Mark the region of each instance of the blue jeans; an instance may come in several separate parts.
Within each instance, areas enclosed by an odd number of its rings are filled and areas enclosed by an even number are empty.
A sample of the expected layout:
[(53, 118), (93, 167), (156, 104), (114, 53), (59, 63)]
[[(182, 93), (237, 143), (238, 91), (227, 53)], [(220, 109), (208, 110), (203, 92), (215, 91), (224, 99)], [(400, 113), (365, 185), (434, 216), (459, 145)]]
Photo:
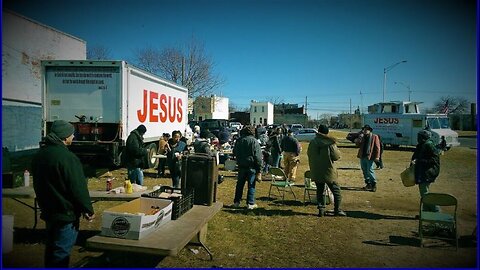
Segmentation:
[[(429, 185), (432, 183), (423, 182), (425, 183), (422, 183), (418, 184), (420, 196), (422, 197), (429, 192)], [(438, 205), (425, 204), (424, 203), (422, 211), (439, 212), (440, 210), (440, 209)]]
[(46, 229), (47, 237), (44, 257), (45, 263), (45, 267), (60, 267), (67, 268), (69, 267), (70, 255), (72, 249), (76, 241), (78, 234), (78, 222), (67, 223), (51, 222), (46, 221)]
[(251, 205), (255, 204), (255, 187), (256, 183), (255, 178), (255, 170), (251, 169), (241, 169), (240, 167), (238, 174), (236, 187), (235, 194), (234, 203), (240, 203), (243, 195), (243, 191), (245, 183), (246, 181), (248, 185), (247, 198), (247, 203)]
[(373, 167), (374, 161), (367, 158), (361, 158), (360, 161), (361, 168), (363, 173), (365, 183), (368, 185), (368, 184), (375, 185), (376, 183), (376, 178), (375, 173)]
[(281, 156), (280, 153), (276, 153), (275, 151), (272, 151), (271, 156), (271, 166), (274, 167), (279, 167), (280, 160)]
[(181, 172), (179, 173), (175, 171), (172, 171), (171, 174), (172, 180), (172, 184), (174, 188), (181, 188)]
[(128, 177), (131, 181), (132, 184), (135, 183), (139, 185), (143, 185), (143, 181), (144, 177), (143, 172), (140, 168), (127, 168), (128, 172)]

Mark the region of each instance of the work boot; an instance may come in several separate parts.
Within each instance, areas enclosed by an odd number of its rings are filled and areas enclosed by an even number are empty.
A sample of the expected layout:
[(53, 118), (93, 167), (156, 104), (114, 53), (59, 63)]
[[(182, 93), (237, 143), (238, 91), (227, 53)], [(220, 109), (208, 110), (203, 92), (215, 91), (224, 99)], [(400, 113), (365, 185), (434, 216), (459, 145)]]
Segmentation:
[(363, 190), (370, 191), (372, 187), (370, 183), (366, 184), (366, 186), (362, 188)]
[(334, 212), (334, 216), (347, 216), (345, 212), (341, 210), (335, 210)]
[(376, 192), (377, 189), (376, 184), (377, 183), (375, 183), (371, 185), (370, 191), (372, 192)]
[(318, 216), (321, 217), (325, 216), (326, 211), (325, 208), (323, 208), (319, 209), (319, 211)]

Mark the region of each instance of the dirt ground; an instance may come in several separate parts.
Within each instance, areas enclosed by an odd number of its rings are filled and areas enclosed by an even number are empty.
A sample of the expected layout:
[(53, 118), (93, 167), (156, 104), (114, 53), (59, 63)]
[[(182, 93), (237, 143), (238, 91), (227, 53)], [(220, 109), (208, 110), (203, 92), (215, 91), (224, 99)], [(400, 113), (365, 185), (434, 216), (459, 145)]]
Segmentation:
[[(361, 189), (364, 184), (354, 146), (344, 140), (346, 134), (333, 132), (341, 141), (342, 159), (336, 163), (339, 173), (339, 183), (342, 187), (343, 208), (348, 217), (327, 216), (318, 218), (315, 204), (303, 205), (303, 188), (293, 187), (297, 199), (287, 193), (285, 202), (268, 198), (270, 181), (266, 180), (258, 183), (256, 197), (259, 208), (251, 211), (231, 208), (235, 187), (235, 173), (220, 170), (226, 180), (218, 186), (217, 200), (224, 203), (224, 208), (209, 222), (207, 244), (214, 255), (214, 261), (209, 261), (206, 252), (196, 246), (188, 246), (176, 257), (155, 257), (131, 253), (126, 254), (88, 251), (84, 247), (87, 238), (99, 233), (101, 226), (101, 214), (103, 210), (119, 203), (115, 202), (98, 202), (93, 205), (98, 216), (93, 223), (82, 222), (80, 235), (72, 253), (71, 266), (96, 267), (308, 267), (322, 268), (339, 267), (433, 267), (472, 268), (477, 266), (477, 239), (471, 236), (477, 225), (477, 150), (463, 147), (454, 148), (441, 156), (441, 172), (435, 183), (431, 185), (431, 192), (443, 192), (453, 194), (458, 200), (459, 248), (457, 252), (451, 242), (428, 240), (426, 247), (420, 248), (418, 238), (418, 221), (414, 218), (419, 208), (419, 195), (417, 186), (407, 188), (402, 185), (399, 174), (409, 163), (413, 148), (387, 149), (384, 153), (385, 168), (376, 172), (378, 179), (378, 192), (368, 192)], [(44, 222), (40, 220), (36, 230), (32, 230), (33, 212), (28, 208), (10, 199), (3, 198), (2, 214), (14, 215), (14, 240), (13, 251), (3, 255), (3, 267), (43, 267)], [(154, 178), (154, 170), (145, 170), (145, 185), (151, 188), (157, 184), (168, 185), (172, 182), (167, 178)], [(309, 143), (303, 143), (301, 161), (297, 174), (297, 183), (303, 183), (303, 172), (309, 168), (306, 152)], [(89, 178), (89, 189), (103, 189), (105, 185), (104, 170), (97, 170), (98, 177)], [(120, 186), (126, 174), (126, 169), (111, 171), (117, 179), (112, 186)]]

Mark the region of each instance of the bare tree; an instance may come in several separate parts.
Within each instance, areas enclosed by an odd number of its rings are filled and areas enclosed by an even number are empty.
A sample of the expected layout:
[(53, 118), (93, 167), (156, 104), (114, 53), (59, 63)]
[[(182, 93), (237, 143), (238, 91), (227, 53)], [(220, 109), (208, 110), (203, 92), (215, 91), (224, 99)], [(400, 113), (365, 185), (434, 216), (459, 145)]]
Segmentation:
[(104, 60), (111, 59), (111, 53), (110, 49), (102, 45), (93, 45), (95, 46), (88, 47), (87, 50), (87, 59), (90, 60)]
[(164, 77), (176, 83), (183, 85), (189, 89), (189, 97), (195, 97), (210, 94), (224, 82), (218, 75), (213, 72), (214, 66), (214, 62), (205, 52), (202, 44), (192, 38), (184, 50), (172, 47), (161, 50), (150, 48), (140, 49), (136, 51), (135, 56), (138, 65), (148, 71)]
[(152, 47), (145, 47), (147, 48), (137, 49), (134, 52), (134, 57), (136, 60), (136, 64), (141, 68), (145, 70), (154, 74), (158, 74), (160, 70), (160, 57), (162, 53), (157, 49)]
[(465, 113), (468, 107), (468, 102), (466, 98), (460, 97), (442, 96), (439, 101), (435, 102), (433, 110), (437, 113), (455, 114), (456, 113), (458, 114)]

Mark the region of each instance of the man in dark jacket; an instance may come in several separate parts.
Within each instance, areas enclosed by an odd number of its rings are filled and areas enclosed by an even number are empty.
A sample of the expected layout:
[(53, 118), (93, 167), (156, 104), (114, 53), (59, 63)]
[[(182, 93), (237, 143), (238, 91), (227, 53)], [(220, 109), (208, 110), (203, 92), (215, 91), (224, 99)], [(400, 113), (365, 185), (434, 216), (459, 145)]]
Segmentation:
[(362, 129), (362, 131), (359, 136), (359, 137), (354, 140), (355, 143), (359, 148), (357, 156), (360, 160), (360, 163), (363, 174), (364, 180), (366, 185), (364, 188), (364, 190), (375, 192), (377, 189), (377, 182), (375, 173), (373, 169), (373, 165), (375, 161), (379, 161), (380, 155), (380, 141), (378, 135), (373, 134), (373, 130), (369, 125), (365, 125)]
[(340, 209), (341, 199), (341, 190), (339, 184), (337, 183), (338, 173), (334, 165), (334, 162), (340, 159), (340, 152), (336, 144), (336, 139), (328, 135), (329, 131), (328, 127), (322, 124), (319, 127), (317, 135), (309, 144), (307, 152), (309, 162), (309, 166), (312, 180), (315, 181), (317, 188), (317, 199), (320, 218), (325, 215), (325, 207), (326, 203), (324, 194), (325, 186), (326, 184), (332, 192), (334, 197), (334, 216), (346, 216), (345, 212)]
[(139, 185), (143, 185), (143, 181), (144, 177), (142, 169), (144, 165), (144, 161), (148, 155), (146, 150), (143, 145), (143, 136), (147, 130), (145, 126), (141, 124), (134, 130), (130, 134), (127, 139), (125, 150), (124, 152), (125, 156), (125, 163), (128, 172), (128, 176), (132, 183), (135, 183)]
[(211, 146), (208, 139), (209, 135), (209, 134), (208, 130), (202, 130), (200, 133), (199, 138), (196, 139), (193, 145), (194, 147), (194, 152), (197, 153), (204, 153), (210, 155), (212, 155)]
[[(431, 138), (431, 133), (426, 130), (418, 131), (417, 138), (418, 143), (414, 152), (411, 159), (415, 166), (415, 180), (419, 187), (419, 191), (422, 198), (429, 191), (430, 184), (434, 182), (439, 174), (440, 170), (440, 164), (439, 155), (437, 150)], [(424, 204), (424, 211), (439, 212), (439, 207), (435, 205)]]
[(95, 217), (82, 165), (77, 156), (67, 149), (67, 145), (71, 144), (74, 137), (74, 126), (64, 120), (55, 120), (52, 125), (49, 133), (45, 138), (45, 144), (34, 157), (32, 161), (33, 185), (36, 196), (41, 212), (41, 217), (46, 223), (46, 234), (47, 238), (44, 258), (46, 267), (69, 267), (70, 252), (77, 239), (79, 228), (79, 220), (81, 215), (90, 222)]
[(236, 157), (238, 168), (238, 174), (233, 207), (239, 207), (243, 194), (245, 182), (248, 184), (247, 199), (247, 209), (253, 209), (257, 208), (255, 201), (255, 182), (261, 180), (262, 156), (261, 148), (254, 136), (255, 131), (253, 127), (249, 126), (245, 126), (240, 132), (241, 138), (236, 141), (233, 151), (233, 153)]
[(287, 131), (287, 136), (284, 136), (281, 142), (281, 149), (283, 150), (284, 166), (284, 171), (287, 176), (291, 181), (295, 182), (296, 178), (296, 172), (298, 165), (299, 161), (298, 157), (301, 151), (300, 145), (297, 139), (293, 137), (293, 133), (291, 129)]

